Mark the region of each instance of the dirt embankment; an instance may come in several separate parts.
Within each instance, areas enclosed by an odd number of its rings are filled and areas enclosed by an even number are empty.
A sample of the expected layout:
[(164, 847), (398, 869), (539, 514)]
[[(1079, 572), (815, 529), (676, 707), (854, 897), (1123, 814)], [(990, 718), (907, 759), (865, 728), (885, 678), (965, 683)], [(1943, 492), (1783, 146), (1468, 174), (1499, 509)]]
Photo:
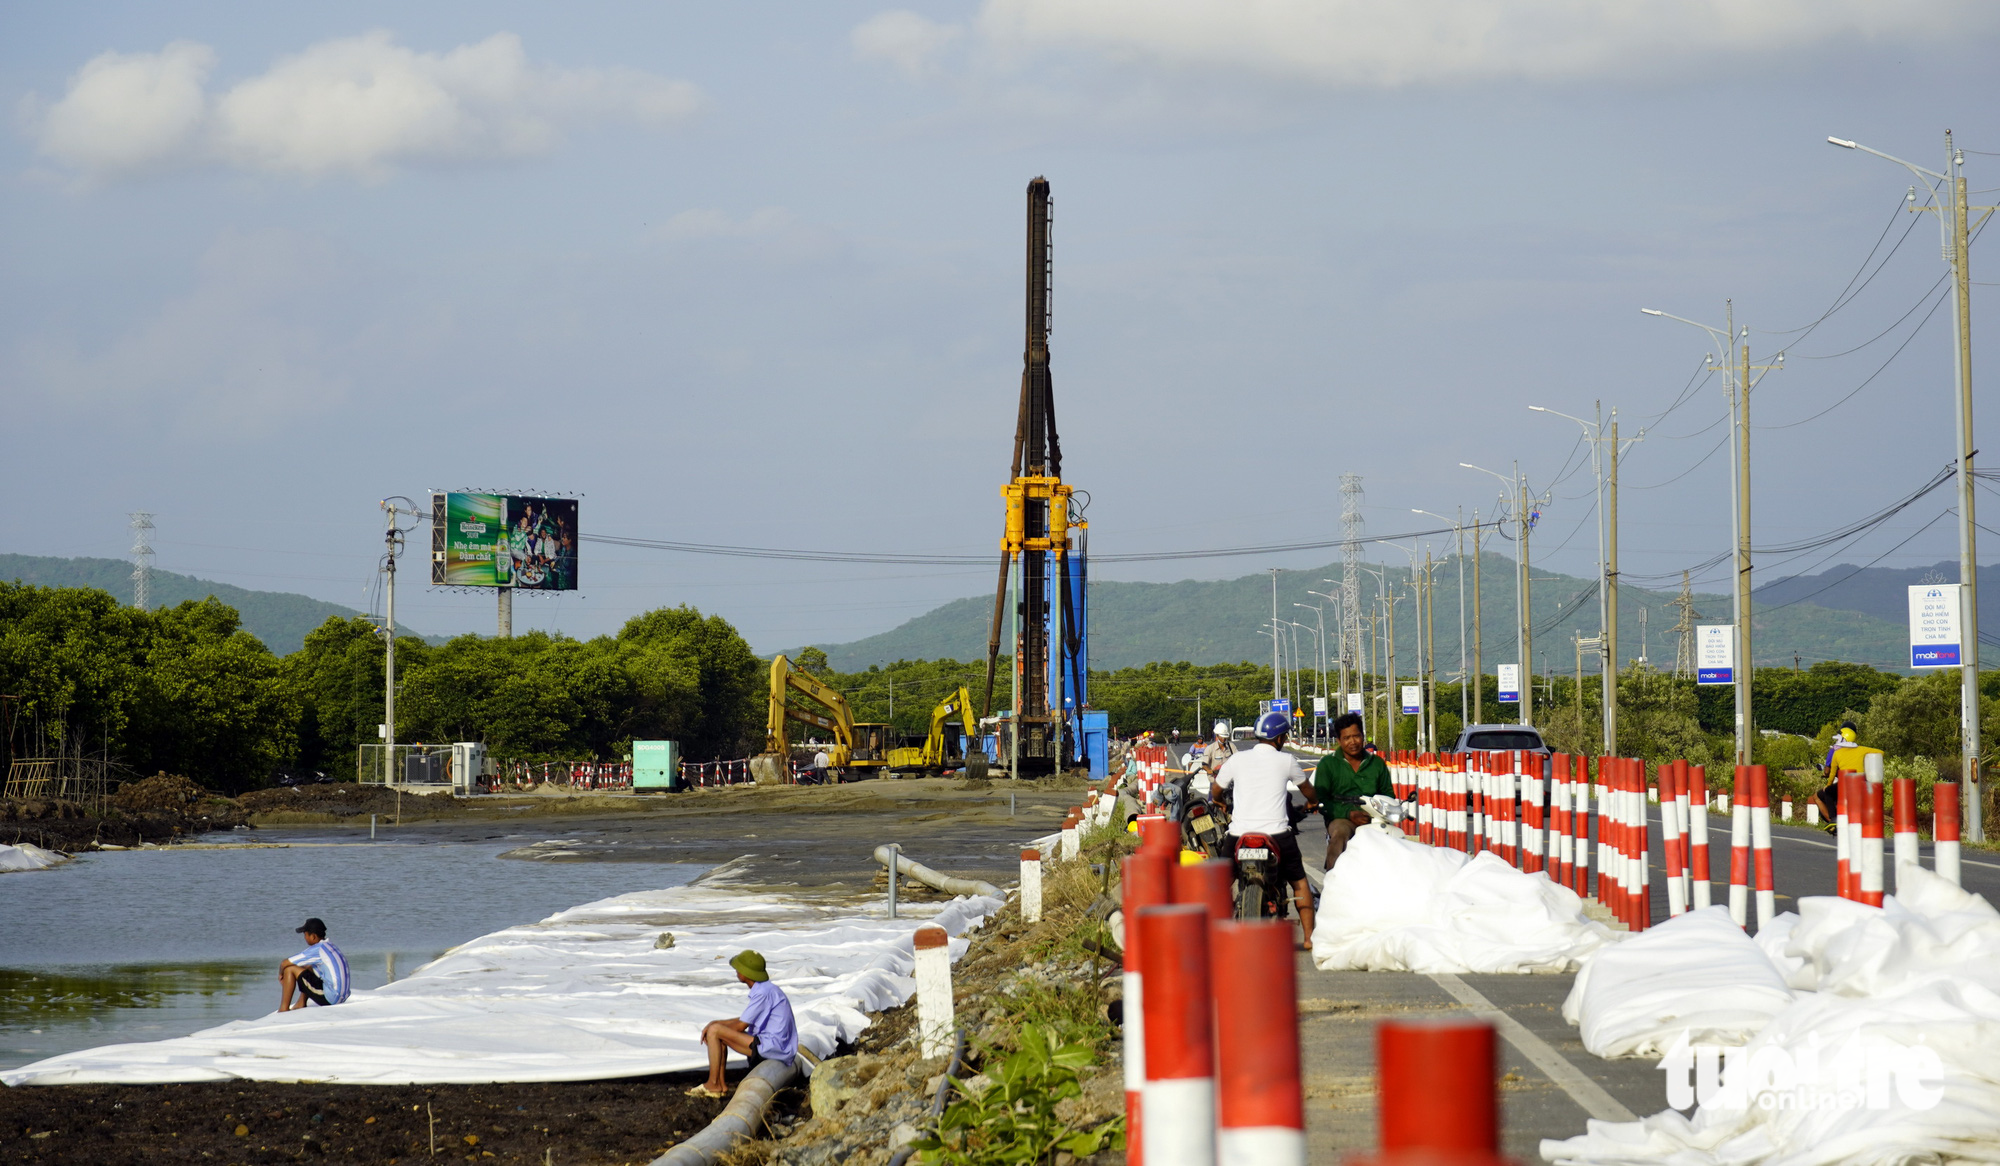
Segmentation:
[(693, 1099), (684, 1094), (700, 1075), (665, 1075), (633, 1079), (576, 1083), (397, 1086), (282, 1084), (240, 1081), (156, 1086), (72, 1086), (0, 1088), (0, 1162), (87, 1166), (149, 1166), (156, 1163), (250, 1164), (329, 1160), (375, 1164), (447, 1162), (554, 1163), (569, 1166), (645, 1163), (713, 1120), (725, 1103)]
[[(1124, 1099), (1121, 1063), (1121, 965), (1101, 922), (1109, 901), (1106, 882), (1088, 860), (1050, 867), (1045, 879), (1043, 920), (1029, 925), (1012, 903), (979, 930), (953, 972), (955, 1015), (967, 1042), (966, 1061), (949, 1093), (941, 1123), (929, 1113), (948, 1063), (919, 1055), (913, 1003), (877, 1016), (853, 1052), (822, 1062), (802, 1097), (790, 1090), (771, 1109), (765, 1138), (742, 1147), (731, 1156), (732, 1166), (882, 1166), (906, 1142), (991, 1161), (1052, 1161), (1063, 1166), (1107, 1166), (1124, 1161)], [(1100, 871), (1130, 847), (1108, 830), (1091, 841)]]
[(103, 812), (94, 812), (82, 805), (57, 799), (0, 800), (0, 843), (30, 843), (53, 850), (74, 852), (104, 845), (128, 846), (169, 841), (181, 836), (235, 828), (247, 819), (237, 802), (217, 796), (183, 776), (162, 774), (122, 786)]

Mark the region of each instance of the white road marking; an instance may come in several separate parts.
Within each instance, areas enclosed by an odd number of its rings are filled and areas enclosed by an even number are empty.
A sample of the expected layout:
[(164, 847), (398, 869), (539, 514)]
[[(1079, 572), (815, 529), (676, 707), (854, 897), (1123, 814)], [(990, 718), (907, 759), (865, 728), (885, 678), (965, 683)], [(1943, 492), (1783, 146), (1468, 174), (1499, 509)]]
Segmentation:
[(1626, 1122), (1637, 1120), (1635, 1115), (1547, 1043), (1454, 974), (1436, 973), (1429, 976), (1476, 1016), (1491, 1021), (1506, 1040), (1564, 1091), (1591, 1117), (1599, 1120)]

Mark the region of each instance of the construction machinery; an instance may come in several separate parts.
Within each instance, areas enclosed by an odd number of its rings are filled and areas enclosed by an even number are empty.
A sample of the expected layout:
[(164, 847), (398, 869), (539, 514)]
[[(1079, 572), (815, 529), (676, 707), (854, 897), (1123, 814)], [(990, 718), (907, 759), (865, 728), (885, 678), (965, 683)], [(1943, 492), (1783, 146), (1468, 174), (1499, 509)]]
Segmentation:
[[(950, 693), (932, 710), (927, 738), (921, 747), (901, 747), (889, 750), (887, 767), (893, 771), (914, 771), (941, 772), (951, 761), (966, 759), (969, 747), (964, 747), (947, 732), (948, 719), (955, 716), (966, 734), (975, 732), (977, 727), (969, 690), (961, 685), (955, 692)], [(986, 758), (981, 752), (977, 757), (982, 768)]]
[(1014, 777), (1046, 773), (1084, 762), (1103, 750), (1086, 746), (1086, 735), (1104, 732), (1102, 713), (1087, 717), (1086, 524), (1075, 489), (1063, 482), (1050, 367), (1052, 257), (1050, 185), (1039, 176), (1027, 188), (1026, 341), (1010, 481), (1002, 489), (1006, 515), (989, 643), (983, 716), (992, 716), (995, 673), (1002, 640), (1002, 625), (1009, 617), (1013, 675), (1011, 709), (999, 713), (997, 766)]
[[(833, 736), (833, 743), (823, 747), (831, 768), (844, 772), (877, 772), (887, 764), (891, 741), (890, 726), (882, 723), (854, 723), (848, 703), (842, 694), (803, 671), (794, 670), (786, 656), (778, 654), (771, 663), (766, 755), (789, 764), (790, 748), (787, 737), (787, 720), (795, 720), (825, 730)], [(820, 704), (827, 712), (821, 713), (792, 702), (794, 692)]]

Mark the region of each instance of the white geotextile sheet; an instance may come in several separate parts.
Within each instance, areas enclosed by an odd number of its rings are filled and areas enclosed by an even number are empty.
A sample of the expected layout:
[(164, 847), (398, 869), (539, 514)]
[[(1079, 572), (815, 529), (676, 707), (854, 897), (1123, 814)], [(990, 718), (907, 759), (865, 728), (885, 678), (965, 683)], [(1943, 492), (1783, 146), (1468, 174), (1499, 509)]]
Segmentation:
[(1472, 856), (1420, 843), (1374, 828), (1361, 828), (1355, 834), (1323, 886), (1311, 953), (1317, 968), (1436, 973), (1520, 973), (1564, 971), (1614, 938), (1614, 931), (1586, 917), (1581, 898), (1544, 876), (1521, 873), (1490, 853)]
[[(923, 923), (936, 923), (956, 937), (1001, 907), (994, 898), (956, 899), (927, 915), (920, 906), (895, 921), (867, 905), (811, 903), (794, 897), (698, 884), (612, 897), (469, 941), (392, 985), (353, 993), (348, 1002), (233, 1022), (182, 1038), (105, 1046), (54, 1057), (0, 1074), (4, 1084), (157, 1083), (232, 1079), (388, 1084), (587, 1080), (706, 1068), (698, 1033), (706, 1021), (740, 1015), (748, 997), (726, 960), (747, 947), (763, 953), (773, 981), (786, 991), (794, 1009), (801, 1045), (822, 1057), (867, 1027), (866, 1013), (900, 1004), (914, 992), (912, 933)], [(969, 942), (955, 937), (949, 947), (955, 961)], [(674, 934), (672, 948), (655, 948), (662, 931)]]
[(0, 873), (39, 870), (57, 865), (68, 860), (68, 856), (26, 843), (18, 845), (0, 844)]
[[(1745, 1073), (1741, 1097), (1716, 1096), (1686, 1116), (1673, 1109), (1630, 1123), (1591, 1121), (1583, 1137), (1542, 1143), (1542, 1156), (1557, 1163), (1729, 1166), (1751, 1162), (1799, 1166), (1880, 1166), (1939, 1161), (2000, 1162), (2000, 915), (1985, 900), (1908, 864), (1898, 874), (1899, 892), (1878, 909), (1838, 898), (1804, 898), (1797, 917), (1779, 916), (1794, 999), (1736, 1053)], [(1732, 986), (1711, 982), (1711, 992)], [(1731, 1083), (1725, 1061), (1722, 1084)]]
[(1662, 1054), (1682, 1038), (1693, 1044), (1742, 1045), (1794, 1002), (1793, 992), (1765, 952), (1732, 921), (1726, 907), (1712, 906), (1674, 918), (1600, 950), (1584, 961), (1562, 1010), (1565, 1019), (1578, 1026), (1585, 1049), (1600, 1057)]

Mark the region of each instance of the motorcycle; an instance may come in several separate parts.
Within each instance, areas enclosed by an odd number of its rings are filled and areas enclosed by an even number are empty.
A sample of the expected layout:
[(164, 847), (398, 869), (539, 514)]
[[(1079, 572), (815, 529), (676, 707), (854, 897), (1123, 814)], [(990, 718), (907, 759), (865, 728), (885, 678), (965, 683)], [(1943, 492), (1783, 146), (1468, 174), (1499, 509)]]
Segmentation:
[[(1291, 913), (1293, 891), (1291, 885), (1278, 875), (1279, 851), (1275, 838), (1262, 832), (1250, 832), (1237, 836), (1232, 858), (1236, 903), (1236, 919), (1287, 919)], [(1287, 810), (1296, 837), (1297, 826), (1310, 814), (1303, 804), (1295, 802)]]

